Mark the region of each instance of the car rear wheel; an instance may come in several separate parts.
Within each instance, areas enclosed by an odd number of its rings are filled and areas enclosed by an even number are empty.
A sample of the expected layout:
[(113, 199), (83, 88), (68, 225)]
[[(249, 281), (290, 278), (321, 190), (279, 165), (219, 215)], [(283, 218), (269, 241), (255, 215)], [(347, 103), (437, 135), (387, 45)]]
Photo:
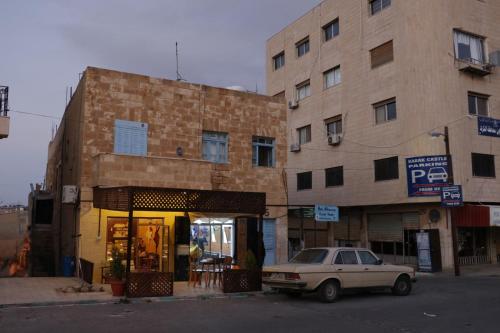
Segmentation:
[(330, 303), (334, 302), (338, 300), (340, 291), (340, 287), (338, 282), (333, 280), (328, 280), (323, 283), (320, 287), (318, 291), (319, 296), (321, 300), (321, 301), (325, 302)]
[(410, 278), (408, 276), (404, 275), (398, 278), (395, 283), (392, 289), (392, 293), (397, 296), (404, 296), (408, 295), (411, 291), (412, 287)]

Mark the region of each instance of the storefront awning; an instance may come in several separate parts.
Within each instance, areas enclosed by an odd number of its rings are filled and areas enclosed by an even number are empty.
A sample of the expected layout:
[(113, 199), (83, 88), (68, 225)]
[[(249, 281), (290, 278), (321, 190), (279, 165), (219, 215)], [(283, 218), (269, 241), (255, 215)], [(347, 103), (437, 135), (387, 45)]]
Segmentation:
[(452, 218), (457, 227), (490, 227), (490, 206), (472, 205), (467, 204), (461, 207), (451, 208), (451, 214)]
[(218, 213), (257, 214), (264, 214), (266, 205), (266, 193), (256, 192), (219, 191), (165, 188), (133, 187), (110, 187), (108, 188), (98, 187), (93, 188), (93, 204), (94, 208), (123, 211), (139, 210), (142, 211), (170, 211), (185, 212)]

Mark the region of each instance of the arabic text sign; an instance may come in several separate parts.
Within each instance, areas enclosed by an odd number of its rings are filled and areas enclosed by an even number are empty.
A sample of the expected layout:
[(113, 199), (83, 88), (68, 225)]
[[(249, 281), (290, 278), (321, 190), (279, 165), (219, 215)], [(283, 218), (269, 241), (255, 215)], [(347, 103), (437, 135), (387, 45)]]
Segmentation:
[(478, 117), (478, 133), (479, 135), (495, 137), (500, 137), (500, 120), (486, 117)]
[(406, 161), (406, 166), (408, 190), (408, 197), (440, 196), (442, 186), (448, 186), (448, 163), (446, 155), (438, 155), (436, 156), (427, 156), (407, 158)]
[(490, 206), (490, 225), (493, 226), (500, 227), (500, 206)]
[(463, 200), (462, 189), (461, 185), (456, 185), (452, 186), (442, 187), (441, 196), (441, 206), (444, 207), (458, 207), (463, 206)]
[(338, 207), (334, 206), (320, 205), (315, 205), (315, 220), (321, 222), (338, 222), (339, 220), (339, 211)]

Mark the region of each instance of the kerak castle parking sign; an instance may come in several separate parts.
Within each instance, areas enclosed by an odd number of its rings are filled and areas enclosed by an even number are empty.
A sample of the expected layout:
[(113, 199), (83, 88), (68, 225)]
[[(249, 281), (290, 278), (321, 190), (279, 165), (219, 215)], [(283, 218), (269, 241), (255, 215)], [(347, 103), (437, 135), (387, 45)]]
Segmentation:
[(449, 173), (448, 168), (448, 161), (446, 155), (437, 155), (435, 156), (427, 156), (407, 158), (406, 161), (406, 166), (408, 189), (408, 196), (411, 197), (436, 196), (440, 196), (442, 187), (449, 185), (448, 180)]

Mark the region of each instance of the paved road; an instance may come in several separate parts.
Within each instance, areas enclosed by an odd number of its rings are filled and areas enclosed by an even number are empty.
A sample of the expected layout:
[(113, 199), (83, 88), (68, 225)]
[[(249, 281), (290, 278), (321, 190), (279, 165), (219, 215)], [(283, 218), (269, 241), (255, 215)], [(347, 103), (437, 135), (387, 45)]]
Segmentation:
[(385, 294), (346, 295), (336, 304), (324, 304), (309, 296), (294, 301), (282, 295), (260, 295), (244, 298), (178, 301), (158, 303), (122, 304), (28, 308), (9, 308), (0, 310), (0, 329), (1, 333), (14, 332), (202, 332), (232, 332), (236, 333), (253, 332), (400, 332), (498, 332), (500, 325), (500, 276), (465, 278), (422, 278), (414, 287), (414, 292), (409, 297), (397, 297)]

